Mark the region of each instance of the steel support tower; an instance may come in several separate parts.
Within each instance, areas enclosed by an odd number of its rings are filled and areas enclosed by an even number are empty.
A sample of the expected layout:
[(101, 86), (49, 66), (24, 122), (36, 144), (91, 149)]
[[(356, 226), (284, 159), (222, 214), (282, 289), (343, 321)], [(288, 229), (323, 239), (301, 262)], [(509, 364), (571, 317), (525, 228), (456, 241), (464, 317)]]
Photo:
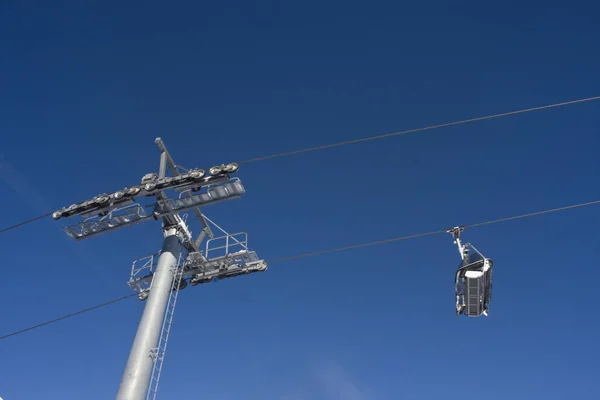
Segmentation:
[(164, 233), (164, 242), (145, 307), (121, 382), (116, 399), (121, 400), (144, 399), (148, 391), (154, 364), (161, 357), (165, 354), (159, 354), (159, 340), (164, 317), (174, 282), (174, 278), (179, 268), (179, 259), (181, 251), (180, 239), (176, 228), (167, 226), (163, 229)]
[[(266, 270), (267, 266), (264, 260), (259, 259), (254, 251), (249, 251), (246, 233), (229, 234), (203, 214), (200, 207), (240, 197), (246, 192), (240, 180), (229, 176), (239, 170), (236, 163), (213, 166), (207, 173), (200, 169), (186, 170), (176, 165), (161, 139), (157, 137), (155, 141), (161, 153), (159, 172), (145, 175), (140, 185), (129, 187), (110, 194), (100, 194), (89, 200), (63, 208), (52, 214), (54, 219), (81, 217), (80, 222), (63, 228), (68, 235), (78, 241), (123, 227), (151, 220), (161, 220), (164, 239), (161, 250), (156, 254), (134, 261), (128, 283), (131, 288), (139, 293), (138, 298), (146, 303), (116, 397), (117, 400), (134, 400), (155, 399), (179, 291), (187, 286), (188, 281), (193, 286), (212, 281)], [(187, 213), (182, 217), (178, 212), (193, 210), (202, 225), (202, 230), (195, 240), (192, 235), (187, 222)], [(215, 238), (209, 223), (225, 234)], [(139, 198), (150, 198), (155, 201), (147, 205), (140, 203)], [(206, 248), (201, 250), (202, 243), (207, 236)], [(149, 214), (147, 208), (153, 208)]]

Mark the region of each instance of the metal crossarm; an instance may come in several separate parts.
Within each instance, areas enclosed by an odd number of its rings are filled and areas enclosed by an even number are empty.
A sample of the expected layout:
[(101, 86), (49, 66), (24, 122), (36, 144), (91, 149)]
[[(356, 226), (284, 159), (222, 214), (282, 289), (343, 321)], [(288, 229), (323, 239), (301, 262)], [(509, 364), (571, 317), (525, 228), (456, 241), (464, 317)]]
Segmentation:
[[(157, 198), (157, 202), (149, 207), (136, 203), (131, 204), (124, 207), (114, 209), (104, 215), (94, 215), (77, 224), (64, 227), (65, 232), (71, 237), (78, 241), (100, 234), (154, 219), (168, 219), (169, 224), (177, 224), (177, 213), (210, 205), (233, 199), (238, 199), (245, 193), (245, 189), (239, 177), (202, 187), (195, 191), (188, 190), (179, 194), (178, 198), (170, 198), (164, 195)], [(144, 210), (151, 207), (149, 211)]]

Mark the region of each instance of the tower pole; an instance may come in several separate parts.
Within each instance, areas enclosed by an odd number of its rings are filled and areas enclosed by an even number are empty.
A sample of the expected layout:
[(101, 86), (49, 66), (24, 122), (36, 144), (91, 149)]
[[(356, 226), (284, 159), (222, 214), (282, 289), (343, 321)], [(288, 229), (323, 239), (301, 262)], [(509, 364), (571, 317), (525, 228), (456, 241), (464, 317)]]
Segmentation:
[(154, 363), (158, 354), (159, 341), (164, 315), (167, 309), (170, 292), (173, 287), (175, 272), (181, 250), (177, 227), (167, 226), (164, 229), (164, 240), (161, 254), (158, 261), (151, 288), (133, 344), (117, 395), (116, 400), (144, 400), (148, 390)]
[[(255, 252), (248, 250), (246, 238), (242, 243), (224, 231), (227, 243), (231, 239), (243, 248), (232, 258), (226, 246), (226, 254), (211, 260), (203, 256), (199, 248), (206, 235), (213, 240), (213, 233), (199, 207), (233, 198), (239, 198), (246, 190), (239, 179), (231, 179), (230, 175), (238, 171), (239, 165), (235, 163), (216, 165), (209, 169), (208, 174), (199, 169), (187, 170), (182, 174), (167, 150), (161, 138), (156, 138), (155, 142), (161, 153), (158, 174), (150, 173), (143, 176), (140, 184), (108, 194), (99, 195), (84, 202), (60, 209), (52, 214), (55, 220), (77, 216), (81, 218), (80, 223), (63, 228), (68, 235), (78, 241), (105, 232), (153, 219), (161, 218), (164, 240), (154, 273), (154, 257), (147, 257), (134, 261), (128, 285), (139, 293), (138, 297), (146, 303), (117, 393), (116, 400), (144, 400), (156, 397), (161, 372), (179, 290), (186, 287), (188, 278), (192, 286), (219, 278), (231, 277), (266, 270), (267, 266), (265, 260), (259, 260)], [(186, 222), (178, 213), (192, 208), (204, 227), (195, 241)], [(149, 215), (144, 211), (145, 207), (134, 198), (138, 196), (155, 197), (154, 211)], [(181, 192), (180, 198), (170, 198), (166, 193), (172, 189)], [(194, 195), (190, 192), (206, 189), (201, 195)], [(185, 262), (180, 266), (184, 249)], [(149, 270), (148, 274), (141, 274), (142, 270)], [(172, 173), (167, 178), (167, 169)], [(218, 259), (218, 268), (213, 264)]]

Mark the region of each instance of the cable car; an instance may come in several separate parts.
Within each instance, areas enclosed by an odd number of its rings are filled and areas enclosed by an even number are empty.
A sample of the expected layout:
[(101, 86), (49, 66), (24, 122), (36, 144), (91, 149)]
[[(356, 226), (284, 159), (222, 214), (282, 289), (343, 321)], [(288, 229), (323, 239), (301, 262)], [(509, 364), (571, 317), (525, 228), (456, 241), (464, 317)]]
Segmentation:
[(463, 245), (460, 240), (459, 235), (463, 228), (455, 228), (449, 232), (452, 233), (459, 250), (462, 260), (455, 275), (455, 283), (456, 313), (472, 317), (477, 317), (483, 315), (488, 316), (491, 297), (492, 281), (493, 261), (480, 253), (474, 246), (469, 243)]

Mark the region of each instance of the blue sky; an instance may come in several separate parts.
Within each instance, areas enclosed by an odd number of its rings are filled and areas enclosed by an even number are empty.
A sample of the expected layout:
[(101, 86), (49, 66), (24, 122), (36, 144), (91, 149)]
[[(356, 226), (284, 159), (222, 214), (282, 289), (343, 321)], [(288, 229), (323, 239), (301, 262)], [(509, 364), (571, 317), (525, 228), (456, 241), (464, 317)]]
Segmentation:
[[(467, 1), (400, 4), (396, 2), (130, 2), (111, 5), (101, 1), (19, 2), (7, 0), (0, 5), (0, 188), (3, 226), (135, 183), (159, 164), (153, 138), (161, 136), (178, 162), (186, 167), (201, 167), (301, 148), (600, 94), (597, 4), (521, 2), (515, 7)], [(599, 397), (598, 368), (600, 321), (595, 305), (597, 297), (600, 206), (466, 230), (464, 236), (495, 261), (494, 292), (489, 319), (455, 318), (452, 277), (460, 259), (449, 235), (442, 235), (273, 264), (267, 272), (181, 291), (159, 393), (162, 399), (187, 398), (285, 400), (463, 399), (465, 390), (485, 394), (487, 399), (562, 399)], [(433, 230), (598, 199), (597, 176), (600, 146), (597, 102), (242, 165), (239, 175), (248, 190), (245, 198), (205, 209), (208, 216), (230, 231), (248, 231), (251, 247), (268, 259)], [(76, 244), (65, 236), (55, 221), (46, 220), (2, 234), (3, 261), (0, 276), (0, 335), (129, 293), (126, 283), (132, 261), (160, 249), (160, 226), (152, 222)], [(0, 342), (0, 396), (5, 399), (107, 399), (115, 396), (144, 304), (133, 299)]]

